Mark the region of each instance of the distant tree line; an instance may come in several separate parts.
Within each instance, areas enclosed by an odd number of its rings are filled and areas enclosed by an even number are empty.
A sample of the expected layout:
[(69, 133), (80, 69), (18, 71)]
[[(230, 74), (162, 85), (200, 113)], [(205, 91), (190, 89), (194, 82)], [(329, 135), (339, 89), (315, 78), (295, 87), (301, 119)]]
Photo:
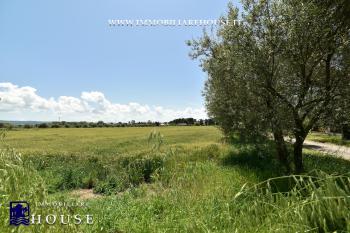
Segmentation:
[(12, 129), (14, 126), (13, 124), (7, 123), (0, 123), (0, 128)]
[(170, 125), (199, 125), (197, 126), (204, 125), (215, 125), (215, 123), (213, 119), (199, 119), (199, 120), (192, 118), (177, 118), (179, 119), (175, 119), (167, 123)]
[(154, 127), (171, 125), (172, 126), (181, 126), (186, 125), (191, 126), (195, 125), (196, 126), (215, 125), (214, 120), (210, 119), (199, 119), (199, 120), (192, 118), (178, 118), (180, 119), (175, 119), (171, 121), (162, 123), (157, 121), (137, 122), (134, 120), (127, 122), (107, 123), (102, 121), (94, 122), (81, 121), (79, 122), (57, 121), (53, 122), (45, 122), (33, 124), (13, 124), (5, 122), (0, 122), (0, 128), (12, 129), (13, 128), (72, 128), (99, 128), (106, 127), (104, 128), (111, 127)]

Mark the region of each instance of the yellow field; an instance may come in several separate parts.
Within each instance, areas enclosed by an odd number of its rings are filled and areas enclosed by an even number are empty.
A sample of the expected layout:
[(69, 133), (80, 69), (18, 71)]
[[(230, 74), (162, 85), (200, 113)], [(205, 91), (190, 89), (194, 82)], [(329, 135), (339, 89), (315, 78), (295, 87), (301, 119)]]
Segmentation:
[(6, 143), (15, 148), (23, 153), (47, 152), (62, 153), (78, 153), (105, 154), (126, 153), (135, 152), (147, 148), (147, 138), (151, 131), (155, 130), (161, 133), (164, 137), (164, 143), (169, 145), (188, 146), (201, 146), (213, 143), (219, 142), (222, 136), (220, 131), (216, 127), (208, 126), (182, 126), (184, 127), (176, 126), (172, 127), (159, 127), (155, 128), (147, 127), (104, 128), (76, 128), (42, 129), (28, 129), (9, 131), (6, 137)]

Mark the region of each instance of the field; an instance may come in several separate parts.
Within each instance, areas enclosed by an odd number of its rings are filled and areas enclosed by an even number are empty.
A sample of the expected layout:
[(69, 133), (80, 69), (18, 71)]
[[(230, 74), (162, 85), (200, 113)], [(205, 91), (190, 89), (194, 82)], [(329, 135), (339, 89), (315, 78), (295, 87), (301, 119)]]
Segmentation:
[[(11, 146), (26, 154), (45, 153), (76, 154), (109, 155), (116, 156), (119, 154), (126, 154), (138, 152), (147, 149), (148, 145), (148, 137), (153, 129), (149, 127), (128, 127), (126, 128), (85, 128), (77, 129), (73, 128), (45, 129), (35, 129), (11, 131), (7, 134), (6, 142)], [(211, 127), (159, 127), (155, 129), (163, 135), (167, 145), (190, 146), (204, 146), (213, 143), (219, 143), (221, 138), (221, 133), (217, 128)]]
[[(27, 200), (33, 203), (39, 201), (73, 201), (82, 200), (87, 203), (87, 208), (53, 209), (61, 214), (71, 213), (90, 214), (94, 215), (94, 224), (70, 225), (64, 226), (43, 224), (16, 228), (20, 232), (62, 232), (229, 232), (334, 232), (350, 232), (350, 184), (349, 176), (350, 162), (330, 156), (325, 156), (309, 150), (305, 151), (305, 161), (306, 173), (300, 176), (285, 176), (273, 156), (273, 148), (269, 145), (259, 147), (234, 140), (230, 143), (223, 143), (221, 132), (216, 127), (159, 127), (154, 129), (150, 128), (107, 128), (85, 129), (34, 129), (9, 131), (1, 144), (0, 169), (0, 193), (3, 203), (16, 199)], [(15, 228), (8, 227), (8, 210), (3, 205), (0, 210), (0, 232), (9, 232)], [(51, 210), (32, 207), (32, 213), (47, 215)], [(85, 199), (77, 193), (92, 189), (94, 194)]]

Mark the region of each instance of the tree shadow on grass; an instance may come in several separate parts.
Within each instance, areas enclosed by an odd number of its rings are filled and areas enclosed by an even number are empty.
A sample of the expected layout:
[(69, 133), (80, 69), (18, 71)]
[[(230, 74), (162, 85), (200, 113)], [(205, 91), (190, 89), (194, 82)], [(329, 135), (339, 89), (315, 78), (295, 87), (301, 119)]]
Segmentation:
[(262, 181), (273, 177), (285, 175), (284, 174), (283, 168), (279, 165), (277, 160), (273, 157), (274, 155), (274, 151), (270, 145), (258, 146), (258, 147), (251, 145), (240, 144), (230, 151), (227, 155), (222, 158), (222, 165), (225, 166), (234, 167), (244, 173), (253, 173), (259, 181)]
[[(226, 166), (230, 166), (256, 173), (257, 177), (262, 179), (266, 179), (278, 176), (286, 175), (283, 167), (279, 163), (276, 158), (276, 152), (273, 145), (270, 143), (263, 145), (255, 146), (251, 144), (241, 144), (234, 145), (234, 148), (226, 155), (222, 159), (222, 165)], [(350, 170), (350, 161), (337, 156), (325, 154), (318, 151), (307, 151), (303, 153), (303, 156), (305, 174), (313, 170), (320, 170), (329, 174), (349, 174)], [(290, 159), (292, 159), (293, 155), (290, 147)]]
[(317, 170), (321, 170), (329, 174), (335, 174), (346, 175), (344, 174), (350, 175), (350, 161), (333, 155), (329, 155), (318, 152), (307, 152), (303, 154), (304, 158), (304, 162), (305, 170), (308, 171)]
[[(273, 192), (288, 192), (296, 185), (293, 177), (284, 175), (287, 175), (284, 170), (275, 157), (275, 152), (274, 148), (270, 143), (263, 146), (256, 147), (252, 145), (245, 145), (241, 144), (235, 147), (230, 152), (223, 157), (221, 161), (222, 165), (238, 169), (241, 174), (247, 177), (253, 177), (256, 182), (261, 182), (272, 178), (279, 177), (281, 178), (270, 180), (269, 183)], [(350, 175), (350, 161), (331, 155), (325, 155), (319, 152), (308, 152), (303, 154), (305, 170), (305, 174), (314, 174), (313, 170), (320, 170), (328, 174), (345, 175)]]

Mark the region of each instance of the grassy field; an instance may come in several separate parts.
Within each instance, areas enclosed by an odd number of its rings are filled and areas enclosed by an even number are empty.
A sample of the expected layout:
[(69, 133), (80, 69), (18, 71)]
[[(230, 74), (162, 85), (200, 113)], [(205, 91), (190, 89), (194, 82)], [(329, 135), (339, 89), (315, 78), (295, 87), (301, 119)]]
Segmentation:
[[(69, 128), (47, 129), (26, 129), (11, 131), (7, 133), (6, 141), (11, 147), (15, 148), (25, 154), (46, 153), (76, 154), (113, 155), (138, 152), (147, 149), (148, 145), (148, 135), (153, 129), (149, 127), (129, 127), (127, 128)], [(166, 145), (189, 146), (204, 146), (213, 143), (220, 143), (221, 133), (217, 128), (211, 127), (159, 127), (155, 129), (164, 136)]]
[[(305, 164), (307, 172), (300, 176), (285, 176), (274, 158), (273, 147), (268, 145), (258, 147), (237, 141), (231, 144), (222, 144), (220, 131), (213, 127), (162, 127), (156, 129), (158, 133), (152, 133), (152, 128), (52, 129), (9, 131), (2, 145), (0, 167), (0, 193), (3, 203), (13, 200), (27, 200), (31, 202), (47, 200), (55, 201), (80, 200), (71, 192), (81, 189), (92, 189), (99, 196), (86, 200), (88, 208), (56, 210), (62, 213), (94, 214), (94, 224), (74, 226), (45, 225), (15, 228), (20, 232), (69, 232), (190, 232), (350, 232), (350, 183), (349, 176), (350, 162), (310, 151), (305, 151)], [(8, 209), (1, 205), (0, 212), (0, 232), (9, 232), (15, 229), (8, 227)], [(46, 209), (39, 209), (34, 207), (31, 212), (44, 215), (51, 211)]]

